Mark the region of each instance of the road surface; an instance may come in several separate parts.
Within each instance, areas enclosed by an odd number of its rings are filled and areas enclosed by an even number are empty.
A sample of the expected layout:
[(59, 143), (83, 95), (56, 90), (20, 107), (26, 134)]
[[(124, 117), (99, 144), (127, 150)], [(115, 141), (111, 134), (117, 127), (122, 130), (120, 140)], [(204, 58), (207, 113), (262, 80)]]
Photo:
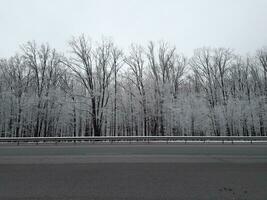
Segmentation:
[(153, 200), (160, 199), (186, 199), (235, 200), (266, 200), (267, 194), (267, 145), (253, 145), (247, 144), (239, 145), (199, 144), (181, 145), (173, 144), (123, 145), (116, 144), (112, 145), (103, 144), (87, 145), (38, 145), (16, 146), (4, 145), (0, 146), (0, 199), (42, 199), (46, 200), (53, 199), (117, 199), (149, 199)]

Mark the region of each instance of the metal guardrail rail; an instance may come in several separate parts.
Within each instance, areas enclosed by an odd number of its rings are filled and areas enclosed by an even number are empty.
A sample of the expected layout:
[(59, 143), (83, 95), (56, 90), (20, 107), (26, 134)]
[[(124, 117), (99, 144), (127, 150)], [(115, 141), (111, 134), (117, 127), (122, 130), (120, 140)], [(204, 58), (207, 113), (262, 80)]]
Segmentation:
[(239, 142), (248, 142), (252, 143), (256, 141), (267, 141), (267, 136), (106, 136), (94, 137), (88, 136), (90, 137), (0, 137), (0, 143), (18, 143), (16, 144), (25, 143), (48, 143), (55, 142), (53, 143), (66, 142), (122, 142), (167, 142), (165, 143), (172, 142), (192, 142), (196, 141), (203, 142), (215, 141), (224, 143), (225, 142), (232, 142), (230, 143)]

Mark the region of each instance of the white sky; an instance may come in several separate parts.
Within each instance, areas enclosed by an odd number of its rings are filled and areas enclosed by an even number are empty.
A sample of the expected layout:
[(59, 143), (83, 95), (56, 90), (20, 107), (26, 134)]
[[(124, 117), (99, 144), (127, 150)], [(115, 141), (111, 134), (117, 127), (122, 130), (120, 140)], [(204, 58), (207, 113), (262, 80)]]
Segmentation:
[(18, 50), (20, 45), (30, 40), (34, 40), (38, 42), (48, 42), (53, 47), (61, 51), (65, 51), (67, 47), (66, 43), (70, 40), (72, 36), (76, 36), (82, 33), (89, 36), (94, 40), (99, 40), (103, 36), (112, 37), (119, 46), (126, 48), (133, 42), (145, 44), (150, 40), (165, 40), (176, 45), (179, 51), (191, 56), (193, 49), (205, 46), (220, 47), (220, 46), (233, 48), (238, 52), (244, 54), (248, 52), (252, 52), (261, 47), (267, 45), (267, 0), (41, 0), (0, 0), (0, 57), (11, 56)]

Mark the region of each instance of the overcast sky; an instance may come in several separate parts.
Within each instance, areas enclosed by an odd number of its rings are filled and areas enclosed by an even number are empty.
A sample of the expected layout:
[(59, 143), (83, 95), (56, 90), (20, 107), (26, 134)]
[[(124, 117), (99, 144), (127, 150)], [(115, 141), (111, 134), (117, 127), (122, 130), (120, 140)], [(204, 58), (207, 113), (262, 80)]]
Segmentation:
[(76, 36), (82, 33), (91, 37), (95, 40), (99, 40), (102, 36), (111, 37), (121, 47), (126, 48), (133, 42), (145, 44), (150, 40), (165, 40), (176, 45), (179, 51), (191, 55), (195, 48), (206, 46), (218, 47), (222, 46), (232, 48), (243, 54), (250, 52), (267, 44), (267, 0), (41, 0), (0, 0), (0, 23), (1, 27), (0, 36), (0, 57), (11, 56), (18, 50), (20, 45), (30, 40), (34, 40), (38, 42), (48, 42), (52, 46), (62, 51), (66, 50), (66, 43), (70, 40), (72, 36)]

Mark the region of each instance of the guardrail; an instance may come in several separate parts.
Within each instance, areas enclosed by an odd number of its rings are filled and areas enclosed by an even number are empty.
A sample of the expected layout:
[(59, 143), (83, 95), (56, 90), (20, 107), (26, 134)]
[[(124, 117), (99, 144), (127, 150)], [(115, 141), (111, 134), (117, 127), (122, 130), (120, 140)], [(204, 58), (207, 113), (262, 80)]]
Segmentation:
[(56, 143), (63, 142), (111, 142), (109, 143), (116, 142), (148, 142), (146, 143), (153, 142), (167, 142), (165, 143), (174, 142), (192, 142), (196, 141), (203, 142), (215, 141), (224, 143), (229, 142), (233, 143), (236, 142), (248, 142), (252, 143), (256, 141), (263, 141), (267, 142), (267, 136), (101, 136), (99, 137), (0, 137), (0, 143), (17, 143), (18, 145), (21, 143), (47, 143), (52, 142)]

